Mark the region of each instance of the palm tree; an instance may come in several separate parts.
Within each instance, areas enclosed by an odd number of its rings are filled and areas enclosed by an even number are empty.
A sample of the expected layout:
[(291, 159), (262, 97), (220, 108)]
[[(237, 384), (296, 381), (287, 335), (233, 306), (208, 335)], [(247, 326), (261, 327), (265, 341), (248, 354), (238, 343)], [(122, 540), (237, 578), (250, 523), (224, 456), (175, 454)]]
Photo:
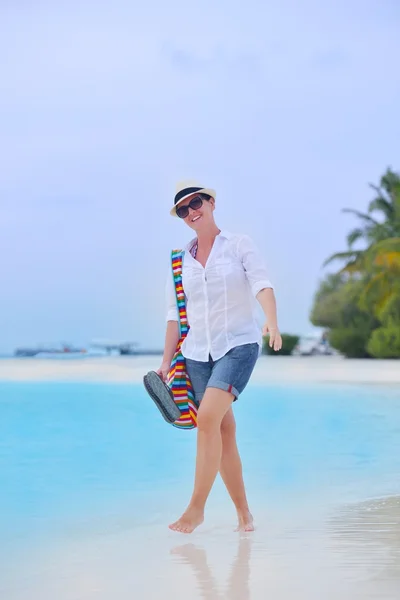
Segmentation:
[(393, 302), (396, 297), (400, 303), (400, 236), (385, 239), (374, 244), (365, 252), (364, 258), (364, 262), (366, 269), (366, 274), (364, 282), (364, 287), (360, 296), (360, 306), (366, 307), (369, 305), (374, 305), (376, 314), (380, 314), (385, 311), (386, 307)]
[[(366, 214), (354, 209), (346, 208), (342, 212), (353, 214), (358, 217), (361, 222), (359, 226), (353, 229), (347, 236), (348, 250), (343, 252), (333, 254), (324, 262), (324, 266), (336, 260), (341, 260), (346, 263), (341, 272), (358, 273), (364, 271), (368, 258), (366, 254), (374, 245), (384, 241), (400, 239), (400, 175), (389, 168), (381, 178), (379, 187), (370, 183), (371, 188), (376, 192), (376, 196), (370, 203)], [(383, 264), (388, 257), (385, 258), (385, 252), (392, 252), (384, 246), (380, 246), (380, 255), (374, 254), (376, 259)], [(365, 248), (360, 250), (354, 249), (354, 244), (359, 241), (364, 242)], [(380, 219), (375, 218), (375, 213), (379, 213)]]

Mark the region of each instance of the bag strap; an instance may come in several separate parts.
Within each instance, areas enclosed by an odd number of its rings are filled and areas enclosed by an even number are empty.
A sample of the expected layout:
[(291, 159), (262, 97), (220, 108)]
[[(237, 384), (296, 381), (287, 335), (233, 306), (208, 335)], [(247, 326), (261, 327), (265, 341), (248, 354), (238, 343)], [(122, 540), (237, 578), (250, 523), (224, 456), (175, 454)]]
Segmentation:
[(179, 321), (180, 335), (183, 340), (186, 337), (189, 330), (189, 326), (187, 316), (185, 295), (184, 293), (182, 281), (182, 272), (184, 252), (183, 250), (173, 250), (171, 253), (171, 258), (172, 272), (175, 289)]

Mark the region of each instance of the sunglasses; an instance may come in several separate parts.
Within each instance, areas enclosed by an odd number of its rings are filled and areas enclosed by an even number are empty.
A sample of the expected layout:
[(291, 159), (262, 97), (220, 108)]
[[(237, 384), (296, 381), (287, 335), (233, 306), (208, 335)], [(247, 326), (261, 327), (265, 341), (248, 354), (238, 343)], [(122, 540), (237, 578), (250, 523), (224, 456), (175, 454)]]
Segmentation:
[(176, 209), (176, 213), (178, 217), (183, 219), (187, 217), (189, 213), (189, 208), (193, 209), (191, 210), (196, 210), (200, 208), (203, 204), (203, 199), (209, 200), (207, 199), (209, 198), (203, 198), (200, 196), (194, 196), (190, 201), (188, 205), (183, 205), (185, 206), (179, 205)]

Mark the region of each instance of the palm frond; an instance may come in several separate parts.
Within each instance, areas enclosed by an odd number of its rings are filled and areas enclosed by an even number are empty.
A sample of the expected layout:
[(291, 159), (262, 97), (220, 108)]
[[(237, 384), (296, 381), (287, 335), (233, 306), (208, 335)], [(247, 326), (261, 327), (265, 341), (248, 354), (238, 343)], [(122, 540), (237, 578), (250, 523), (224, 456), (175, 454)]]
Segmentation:
[(366, 309), (369, 305), (373, 304), (374, 308), (383, 305), (386, 300), (392, 292), (391, 283), (391, 279), (387, 272), (383, 271), (380, 271), (364, 282), (364, 285), (359, 298), (359, 304), (360, 308)]
[(347, 242), (350, 249), (352, 245), (357, 241), (365, 237), (365, 232), (362, 228), (356, 228), (350, 232), (347, 236)]
[(353, 260), (347, 263), (339, 272), (341, 274), (346, 274), (351, 275), (358, 274), (362, 273), (364, 264), (364, 261), (363, 261), (360, 256), (359, 258)]
[(394, 218), (394, 207), (392, 203), (380, 195), (370, 202), (368, 209), (369, 213), (370, 212), (378, 211), (382, 213), (389, 222)]
[(382, 223), (381, 223), (370, 229), (366, 232), (366, 236), (368, 239), (371, 245), (389, 238), (396, 237), (396, 232), (394, 228), (395, 223), (387, 221)]
[(392, 300), (394, 295), (396, 295), (395, 293), (390, 290), (387, 290), (377, 301), (375, 305), (374, 310), (375, 314), (379, 317), (385, 310), (387, 306)]
[(400, 275), (400, 252), (391, 252), (383, 254), (377, 255), (375, 259), (375, 265), (379, 267), (386, 268), (393, 270), (398, 270)]
[(342, 208), (342, 212), (352, 214), (356, 216), (367, 223), (371, 225), (379, 225), (379, 222), (369, 215), (355, 209), (348, 208), (344, 208), (343, 210)]
[(324, 267), (336, 260), (344, 260), (350, 262), (354, 261), (355, 260), (360, 256), (361, 252), (362, 251), (349, 250), (351, 251), (348, 251), (336, 253), (332, 255), (325, 260), (323, 264)]
[(392, 272), (398, 270), (400, 273), (400, 237), (395, 237), (382, 240), (371, 246), (365, 254), (366, 261), (370, 266), (387, 269)]
[(381, 188), (386, 191), (386, 192), (390, 197), (393, 191), (400, 183), (400, 173), (394, 171), (389, 167), (381, 178), (380, 183)]
[(379, 253), (392, 252), (400, 252), (400, 237), (394, 236), (396, 237), (387, 238), (379, 241), (369, 247), (367, 251), (370, 255)]

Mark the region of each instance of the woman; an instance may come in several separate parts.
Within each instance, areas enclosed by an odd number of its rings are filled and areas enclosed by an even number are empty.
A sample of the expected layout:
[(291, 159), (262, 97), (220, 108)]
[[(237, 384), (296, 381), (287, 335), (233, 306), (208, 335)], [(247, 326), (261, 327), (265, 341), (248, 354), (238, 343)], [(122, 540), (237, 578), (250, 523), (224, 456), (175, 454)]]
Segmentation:
[[(187, 245), (183, 261), (182, 280), (186, 299), (188, 320), (190, 329), (181, 349), (199, 406), (197, 426), (197, 452), (194, 490), (188, 506), (183, 515), (169, 528), (184, 533), (191, 533), (203, 520), (206, 501), (219, 471), (235, 506), (238, 516), (238, 530), (251, 532), (254, 528), (252, 516), (249, 509), (242, 474), (242, 466), (236, 442), (236, 430), (232, 404), (247, 385), (259, 354), (262, 339), (255, 315), (254, 297), (259, 301), (267, 320), (261, 333), (270, 337), (269, 344), (277, 352), (283, 343), (278, 329), (275, 297), (262, 260), (248, 236), (232, 234), (218, 228), (214, 219), (216, 192), (193, 182), (178, 185), (171, 214), (179, 217), (196, 233), (196, 237)], [(167, 325), (163, 361), (158, 373), (165, 381), (179, 337), (178, 319), (173, 281), (169, 275), (167, 291), (168, 302)]]

